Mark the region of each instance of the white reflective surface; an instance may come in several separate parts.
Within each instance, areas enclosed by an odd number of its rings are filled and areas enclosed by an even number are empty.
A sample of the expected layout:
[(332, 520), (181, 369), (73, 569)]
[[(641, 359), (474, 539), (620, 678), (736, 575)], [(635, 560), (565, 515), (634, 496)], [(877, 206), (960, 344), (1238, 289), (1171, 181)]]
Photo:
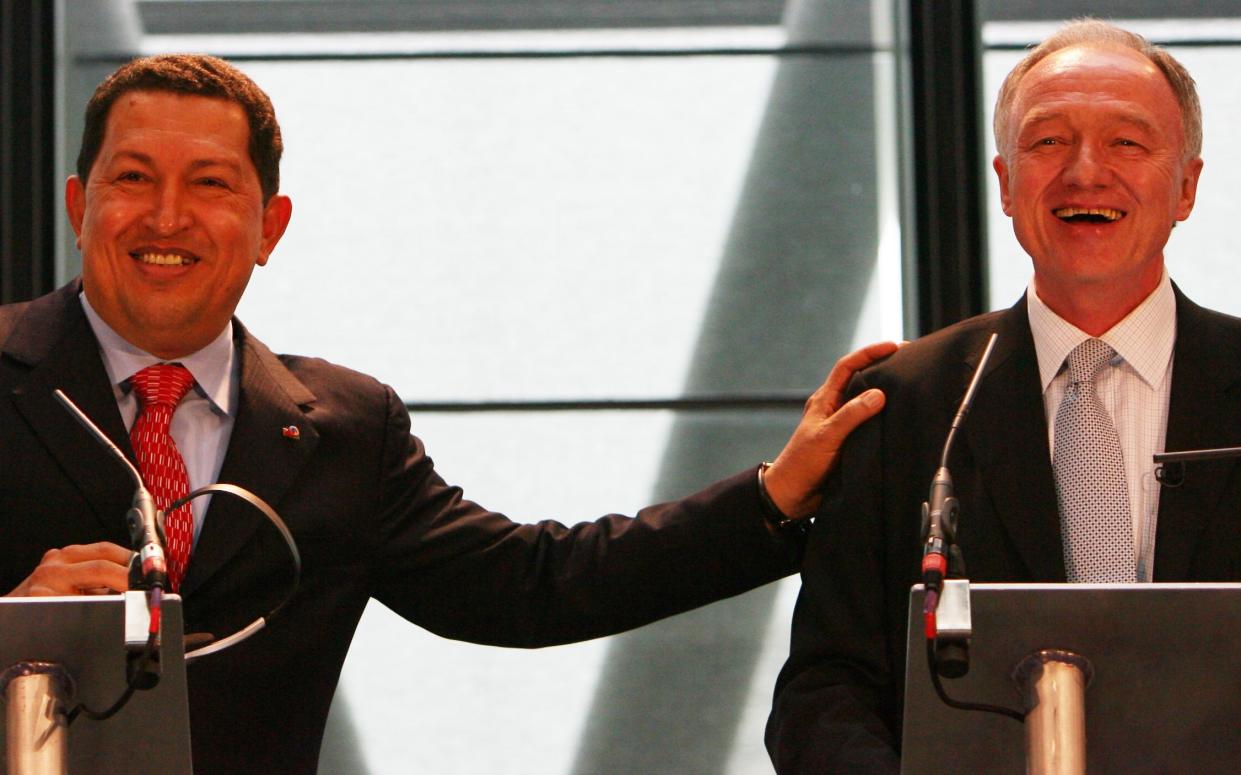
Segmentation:
[(283, 189), (294, 196), (293, 222), (267, 268), (258, 270), (238, 314), (278, 351), (311, 353), (352, 366), (394, 385), (406, 400), (673, 396), (682, 390), (775, 65), (766, 57), (544, 61), (248, 63), (244, 67), (270, 94), (287, 131)]

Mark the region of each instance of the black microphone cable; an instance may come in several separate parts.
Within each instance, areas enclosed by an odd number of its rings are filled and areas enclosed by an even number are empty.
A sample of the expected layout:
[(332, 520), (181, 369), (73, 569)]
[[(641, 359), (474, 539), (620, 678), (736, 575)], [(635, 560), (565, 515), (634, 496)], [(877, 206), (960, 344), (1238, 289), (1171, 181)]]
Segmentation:
[(948, 695), (940, 677), (936, 652), (936, 640), (929, 637), (926, 641), (927, 661), (931, 680), (937, 695), (944, 704), (952, 708), (960, 710), (987, 712), (1009, 717), (1021, 723), (1025, 722), (1025, 713), (1011, 708), (983, 703), (968, 702), (955, 700)]

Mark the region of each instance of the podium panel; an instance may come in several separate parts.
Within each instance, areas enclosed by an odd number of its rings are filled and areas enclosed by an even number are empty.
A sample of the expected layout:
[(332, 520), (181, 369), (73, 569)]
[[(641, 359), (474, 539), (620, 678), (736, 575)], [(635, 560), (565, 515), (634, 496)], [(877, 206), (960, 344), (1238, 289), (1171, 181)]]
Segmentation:
[[(953, 700), (1024, 708), (1012, 672), (1027, 655), (1045, 648), (1064, 649), (1087, 657), (1093, 668), (1093, 681), (1086, 691), (1087, 770), (1091, 773), (1236, 773), (1241, 771), (1241, 584), (979, 584), (970, 586), (972, 632), (969, 674), (942, 683)], [(928, 674), (921, 611), (923, 591), (919, 584), (911, 593), (901, 772), (928, 775), (971, 772), (1022, 775), (1025, 771), (1025, 731), (1021, 723), (995, 714), (952, 709), (938, 700)]]
[[(110, 707), (122, 694), (126, 685), (125, 605), (121, 595), (98, 596), (21, 598), (0, 598), (0, 672), (21, 661), (55, 662), (63, 666), (75, 683), (70, 705), (80, 702), (97, 711)], [(81, 714), (69, 728), (68, 766), (71, 773), (177, 775), (191, 772), (188, 708), (183, 653), (181, 598), (171, 594), (163, 599), (161, 628), (163, 664), (159, 683), (154, 689), (135, 692), (125, 707), (108, 721), (94, 721)], [(0, 723), (0, 752), (6, 750), (4, 723)], [(0, 775), (5, 773), (4, 755), (0, 755)]]

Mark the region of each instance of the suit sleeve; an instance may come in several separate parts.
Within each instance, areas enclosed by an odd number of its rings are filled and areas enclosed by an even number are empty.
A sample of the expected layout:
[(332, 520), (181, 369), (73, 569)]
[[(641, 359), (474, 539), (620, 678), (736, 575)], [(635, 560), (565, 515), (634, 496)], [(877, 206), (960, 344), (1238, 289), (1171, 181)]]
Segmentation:
[[(841, 465), (829, 484), (827, 496), (811, 532), (802, 571), (802, 589), (794, 612), (790, 655), (779, 676), (766, 735), (767, 746), (778, 773), (895, 773), (900, 768), (891, 718), (900, 714), (889, 699), (898, 694), (884, 622), (890, 602), (885, 595), (885, 536), (882, 505), (883, 414), (856, 430), (844, 447)], [(869, 387), (859, 375), (850, 387), (853, 396)]]
[(408, 412), (389, 389), (389, 414), (379, 498), (376, 598), (406, 618), (445, 637), (501, 646), (537, 647), (583, 640), (619, 632), (757, 587), (795, 571), (802, 542), (774, 537), (763, 521), (754, 468), (735, 475), (682, 500), (648, 507), (632, 518), (613, 514), (569, 527), (553, 520), (521, 525), (465, 499), (460, 488), (448, 485), (437, 473), (420, 440), (410, 434)]

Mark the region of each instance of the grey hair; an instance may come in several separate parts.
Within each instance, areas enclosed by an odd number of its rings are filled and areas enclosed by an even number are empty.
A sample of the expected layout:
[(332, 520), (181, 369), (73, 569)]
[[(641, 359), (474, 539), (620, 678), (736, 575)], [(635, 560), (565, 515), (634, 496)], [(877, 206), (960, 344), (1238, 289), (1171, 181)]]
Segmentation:
[(1011, 151), (1007, 135), (1011, 109), (1020, 81), (1038, 63), (1054, 52), (1075, 46), (1096, 46), (1125, 48), (1139, 52), (1156, 66), (1163, 73), (1174, 93), (1180, 109), (1183, 132), (1183, 160), (1200, 157), (1202, 142), (1202, 120), (1201, 107), (1194, 80), (1184, 66), (1163, 48), (1152, 44), (1143, 37), (1096, 18), (1084, 18), (1071, 21), (1030, 51), (1007, 75), (999, 91), (994, 113), (993, 128), (997, 150), (1006, 158)]

